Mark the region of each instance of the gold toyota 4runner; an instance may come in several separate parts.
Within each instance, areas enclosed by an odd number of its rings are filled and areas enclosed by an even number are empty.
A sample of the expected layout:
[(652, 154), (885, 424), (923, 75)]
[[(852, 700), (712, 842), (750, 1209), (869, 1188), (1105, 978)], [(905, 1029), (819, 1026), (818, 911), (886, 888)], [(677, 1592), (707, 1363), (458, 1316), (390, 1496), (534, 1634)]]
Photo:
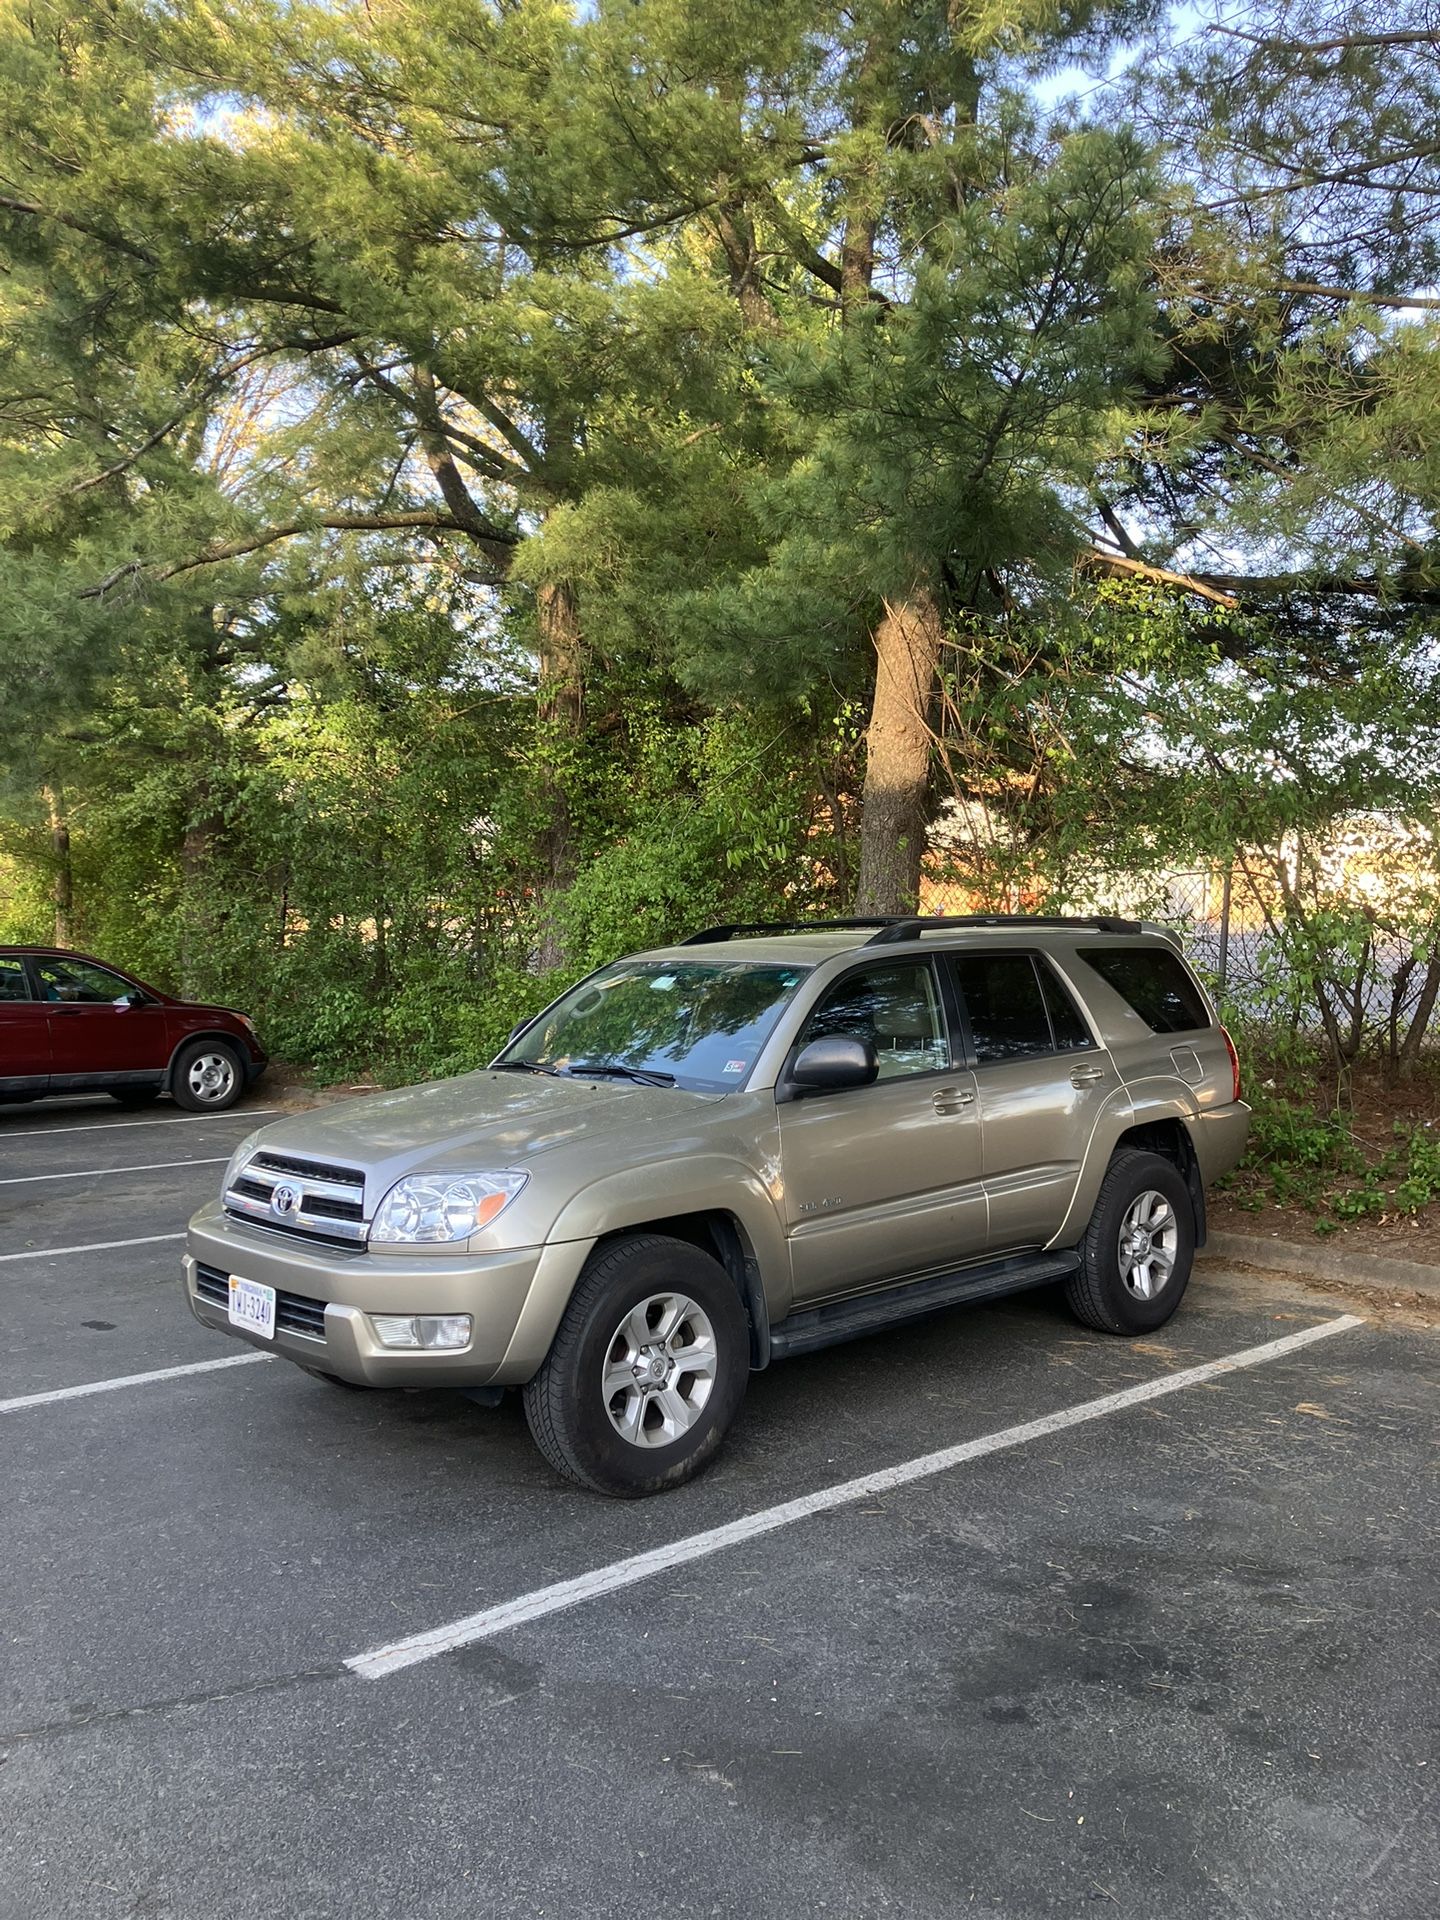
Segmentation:
[(284, 1119), (249, 1136), (229, 1162), (221, 1196), (191, 1220), (184, 1269), (197, 1319), (331, 1381), (362, 1387), (458, 1387), (486, 1400), (519, 1386), (536, 1444), (560, 1473), (608, 1495), (640, 1496), (680, 1485), (716, 1453), (755, 1368), (962, 1303), (1056, 1282), (1086, 1325), (1120, 1335), (1151, 1333), (1177, 1309), (1205, 1228), (1204, 1187), (1240, 1158), (1249, 1124), (1234, 1047), (1170, 932), (1117, 918), (975, 917), (716, 927), (599, 969), (518, 1030), (488, 1069)]

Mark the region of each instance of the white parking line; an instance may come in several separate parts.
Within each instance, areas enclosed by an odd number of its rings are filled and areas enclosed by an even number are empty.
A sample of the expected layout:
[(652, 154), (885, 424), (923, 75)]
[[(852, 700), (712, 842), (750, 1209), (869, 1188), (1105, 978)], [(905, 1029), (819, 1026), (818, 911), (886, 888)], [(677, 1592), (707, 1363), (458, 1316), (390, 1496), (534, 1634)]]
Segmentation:
[(0, 1178), (0, 1185), (17, 1184), (30, 1184), (49, 1181), (97, 1177), (104, 1175), (121, 1174), (186, 1167), (202, 1167), (228, 1164), (228, 1155), (215, 1158), (192, 1159), (162, 1163), (147, 1163), (139, 1165), (16, 1176)]
[(1211, 1362), (1177, 1372), (827, 1488), (509, 1600), (443, 1626), (402, 1639), (345, 1660), (348, 1669), (372, 1680), (604, 1595), (821, 1513), (887, 1492), (985, 1456), (1006, 1450), (1274, 1359), (1364, 1324), (1360, 1316), (1346, 1315)]
[(179, 1377), (272, 1360), (273, 1355), (246, 1351), (242, 1354), (155, 1370), (144, 1373), (114, 1378), (0, 1401), (0, 1413), (14, 1412), (63, 1401), (115, 1391), (126, 1388), (153, 1384)]
[(184, 1232), (176, 1232), (97, 1243), (89, 1243), (64, 1247), (44, 1248), (0, 1254), (0, 1262), (30, 1259), (39, 1259), (180, 1240), (184, 1238)]
[(0, 1143), (16, 1138), (87, 1131), (112, 1130), (119, 1128), (149, 1128), (178, 1125), (242, 1120), (278, 1113), (280, 1109), (261, 1109), (245, 1108), (218, 1114), (200, 1115), (154, 1120), (96, 1122), (54, 1127), (43, 1127), (12, 1131), (0, 1126)]

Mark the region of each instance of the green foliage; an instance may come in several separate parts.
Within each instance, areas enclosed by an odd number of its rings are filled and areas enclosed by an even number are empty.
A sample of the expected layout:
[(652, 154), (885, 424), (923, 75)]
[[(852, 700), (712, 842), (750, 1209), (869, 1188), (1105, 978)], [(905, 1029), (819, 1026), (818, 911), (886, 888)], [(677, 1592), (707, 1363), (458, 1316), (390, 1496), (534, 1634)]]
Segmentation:
[(566, 894), (560, 913), (565, 950), (581, 971), (634, 946), (662, 944), (700, 926), (722, 920), (794, 918), (835, 906), (832, 878), (834, 849), (813, 823), (814, 789), (805, 715), (725, 715), (677, 730), (653, 707), (630, 714), (630, 737), (622, 774), (630, 793), (631, 824), (590, 859)]
[[(557, 979), (706, 919), (791, 914), (848, 903), (879, 622), (887, 603), (923, 588), (949, 621), (933, 760), (962, 820), (948, 866), (979, 895), (1078, 903), (1114, 874), (1256, 854), (1276, 962), (1269, 1021), (1321, 1018), (1335, 1079), (1376, 1048), (1410, 1071), (1440, 983), (1440, 709), (1434, 665), (1440, 393), (1434, 324), (1395, 303), (1433, 277), (1433, 50), (1401, 4), (1373, 40), (1319, 56), (1342, 0), (1267, 0), (1265, 34), (1179, 36), (1157, 0), (886, 3), (482, 0), (0, 0), (0, 931), (44, 934), (58, 860), (37, 794), (64, 797), (78, 939), (163, 981), (255, 1006), (283, 1052), (333, 1071), (427, 1072), (477, 1060)], [(1102, 71), (1152, 31), (1143, 102), (1110, 85), (1050, 112), (1029, 83), (1083, 61)], [(1325, 860), (1335, 832), (1382, 819), (1406, 837), (1377, 895)], [(1407, 995), (1377, 1021), (1365, 989), (1398, 952)], [(1294, 1138), (1276, 1164), (1336, 1153)]]
[(1247, 1095), (1255, 1113), (1245, 1159), (1226, 1185), (1241, 1208), (1258, 1211), (1267, 1204), (1296, 1207), (1314, 1216), (1314, 1232), (1326, 1234), (1347, 1223), (1369, 1219), (1413, 1217), (1440, 1199), (1440, 1131), (1431, 1120), (1395, 1116), (1384, 1131), (1362, 1128), (1354, 1110), (1320, 1106), (1316, 1093), (1320, 1079), (1314, 1048), (1274, 1048), (1268, 1037), (1251, 1035), (1245, 1052), (1265, 1048), (1266, 1075), (1247, 1080)]

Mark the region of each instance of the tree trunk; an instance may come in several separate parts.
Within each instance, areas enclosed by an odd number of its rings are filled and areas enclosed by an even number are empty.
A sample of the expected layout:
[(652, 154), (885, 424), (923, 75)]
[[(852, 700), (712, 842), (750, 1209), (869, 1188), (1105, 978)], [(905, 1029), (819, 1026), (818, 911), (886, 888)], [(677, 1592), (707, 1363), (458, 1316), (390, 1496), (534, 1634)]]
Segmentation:
[(545, 583), (536, 592), (540, 679), (538, 718), (542, 735), (548, 735), (553, 746), (542, 755), (541, 780), (545, 820), (540, 839), (541, 877), (544, 912), (537, 962), (546, 971), (563, 963), (564, 952), (550, 909), (573, 881), (578, 863), (571, 806), (563, 770), (565, 755), (552, 749), (579, 740), (584, 720), (584, 694), (582, 644), (575, 591), (571, 581)]
[(931, 589), (920, 584), (902, 601), (886, 602), (884, 616), (873, 634), (877, 661), (874, 698), (866, 738), (866, 768), (861, 819), (859, 873), (854, 910), (860, 914), (905, 913), (916, 910), (928, 819), (932, 737), (930, 714), (940, 663), (942, 628), (940, 610)]
[(1419, 995), (1406, 1032), (1394, 1056), (1394, 1076), (1403, 1082), (1412, 1077), (1419, 1061), (1421, 1049), (1428, 1032), (1440, 993), (1440, 954), (1432, 951), (1426, 960), (1426, 970)]
[(73, 945), (73, 872), (69, 827), (64, 815), (63, 793), (47, 783), (42, 789), (49, 821), (53, 868), (52, 889), (54, 942), (57, 947), (70, 949)]

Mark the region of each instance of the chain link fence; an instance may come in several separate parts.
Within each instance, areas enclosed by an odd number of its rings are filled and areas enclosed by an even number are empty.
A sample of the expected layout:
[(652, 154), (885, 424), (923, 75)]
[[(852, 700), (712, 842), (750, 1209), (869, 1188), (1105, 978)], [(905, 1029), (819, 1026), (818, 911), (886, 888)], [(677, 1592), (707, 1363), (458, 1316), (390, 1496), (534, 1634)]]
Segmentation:
[[(1218, 998), (1245, 1020), (1323, 1043), (1332, 1041), (1314, 976), (1298, 971), (1278, 928), (1280, 916), (1249, 869), (1220, 867), (1141, 876), (1112, 875), (1107, 886), (1087, 886), (1084, 911), (1109, 910), (1162, 921), (1180, 933), (1188, 956)], [(1414, 943), (1376, 927), (1364, 963), (1337, 954), (1323, 990), (1334, 1022), (1361, 1040), (1357, 1052), (1404, 1034), (1421, 1008), (1426, 969)], [(1435, 1045), (1439, 1010), (1424, 1021), (1423, 1045)]]
[(1352, 1059), (1372, 1052), (1395, 1059), (1418, 1015), (1418, 1042), (1431, 1050), (1440, 1036), (1440, 1006), (1426, 977), (1437, 969), (1430, 952), (1376, 924), (1369, 926), (1364, 956), (1345, 951), (1339, 939), (1322, 965), (1300, 966), (1296, 957), (1303, 944), (1286, 924), (1270, 865), (1237, 861), (1236, 866), (1091, 873), (1063, 888), (1048, 887), (1043, 895), (1021, 882), (982, 898), (975, 886), (956, 879), (928, 882), (923, 894), (926, 911), (957, 913), (989, 910), (1109, 913), (1165, 923), (1181, 936), (1190, 959), (1220, 1001), (1240, 1020), (1321, 1045)]

